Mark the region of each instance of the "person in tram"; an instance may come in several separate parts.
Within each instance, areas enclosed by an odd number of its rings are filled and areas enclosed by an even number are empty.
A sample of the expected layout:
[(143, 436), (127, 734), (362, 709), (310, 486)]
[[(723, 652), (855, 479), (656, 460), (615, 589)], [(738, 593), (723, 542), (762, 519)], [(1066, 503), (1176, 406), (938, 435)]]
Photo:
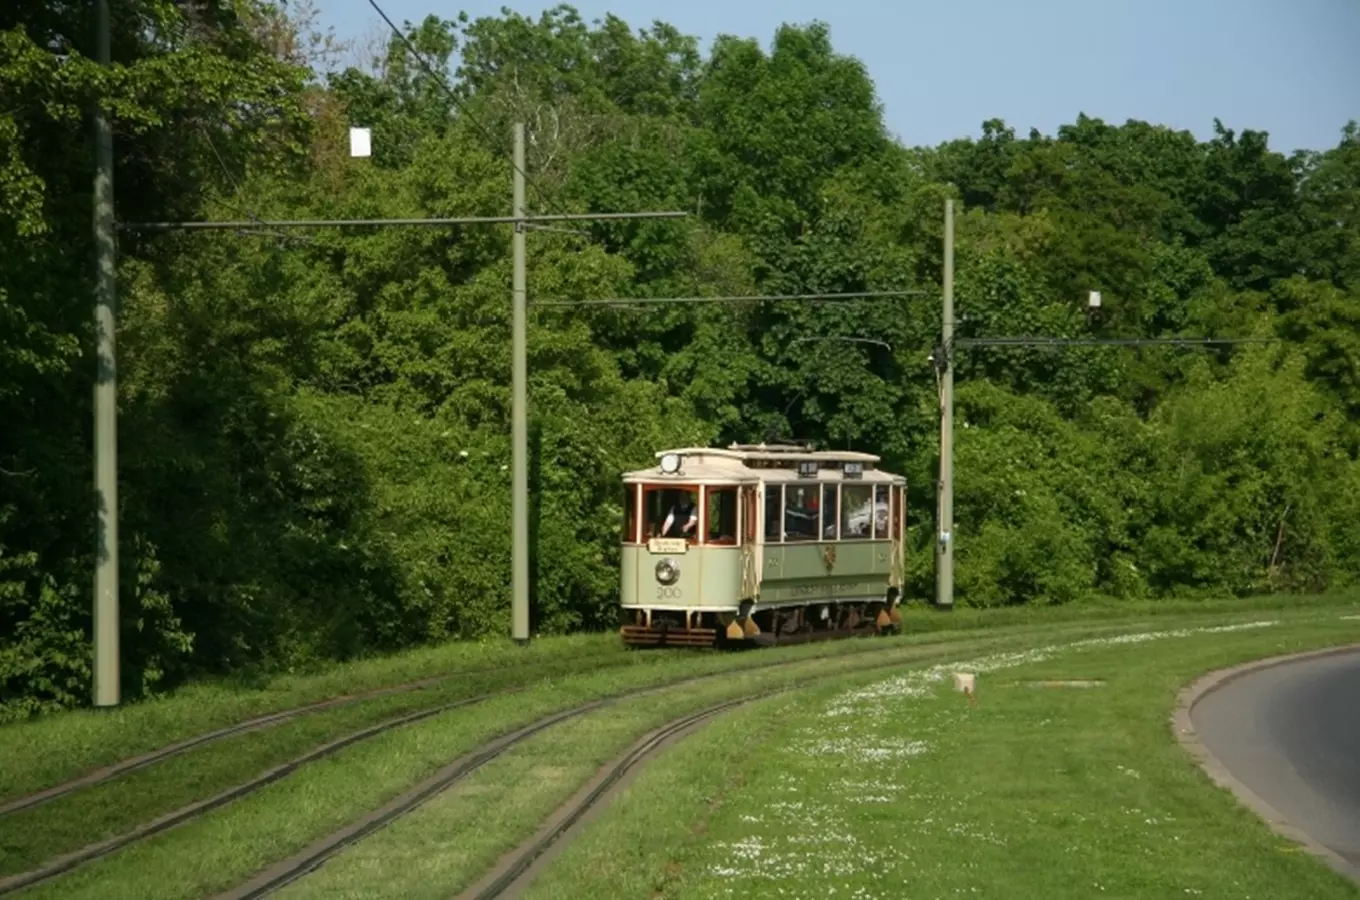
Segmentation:
[(693, 540), (696, 536), (698, 520), (696, 501), (694, 495), (686, 491), (671, 508), (662, 526), (661, 537), (683, 537)]

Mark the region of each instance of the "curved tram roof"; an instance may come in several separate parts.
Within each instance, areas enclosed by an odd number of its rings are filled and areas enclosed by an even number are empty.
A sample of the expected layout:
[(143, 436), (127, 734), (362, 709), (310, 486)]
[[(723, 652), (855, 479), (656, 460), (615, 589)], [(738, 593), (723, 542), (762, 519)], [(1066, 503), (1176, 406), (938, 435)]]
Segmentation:
[[(737, 484), (766, 482), (787, 483), (832, 482), (905, 484), (905, 477), (874, 468), (881, 458), (873, 454), (851, 451), (818, 451), (795, 445), (746, 445), (732, 444), (728, 448), (690, 447), (657, 451), (658, 465), (622, 474), (624, 483), (663, 484), (670, 481), (678, 485), (705, 483)], [(672, 473), (664, 472), (659, 461), (672, 453), (680, 459), (679, 471)], [(815, 479), (810, 475), (800, 474), (799, 463), (816, 462), (818, 466)], [(847, 477), (843, 468), (846, 462), (860, 464), (861, 474)]]

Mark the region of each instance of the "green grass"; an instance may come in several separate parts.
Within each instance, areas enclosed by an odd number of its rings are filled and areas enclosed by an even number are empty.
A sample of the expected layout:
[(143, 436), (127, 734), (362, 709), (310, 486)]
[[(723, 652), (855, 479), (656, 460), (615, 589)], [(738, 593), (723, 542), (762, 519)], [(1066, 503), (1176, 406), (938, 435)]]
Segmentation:
[[(310, 715), (260, 731), (221, 740), (110, 781), (4, 817), (5, 827), (0, 833), (0, 876), (28, 871), (59, 855), (129, 831), (142, 822), (205, 799), (346, 734), (401, 715), (513, 685), (524, 685), (527, 676), (519, 669), (473, 675), (414, 692), (378, 698)], [(576, 665), (566, 659), (554, 662), (560, 676), (573, 670), (598, 672), (604, 667), (662, 671), (678, 658), (674, 654), (619, 654)], [(678, 657), (700, 665), (695, 671), (714, 671), (774, 661), (774, 654), (735, 656)], [(858, 649), (847, 644), (798, 647), (794, 656), (832, 656)], [(534, 670), (533, 678), (546, 678), (544, 670)]]
[(259, 686), (248, 686), (226, 681), (189, 685), (165, 697), (108, 710), (86, 709), (69, 711), (0, 727), (0, 799), (12, 798), (55, 785), (92, 770), (200, 734), (259, 716), (336, 697), (443, 675), (455, 676), (470, 670), (499, 666), (516, 667), (545, 661), (606, 659), (625, 653), (614, 635), (587, 635), (541, 639), (525, 649), (506, 641), (454, 643), (332, 667), (320, 673), (281, 676)]
[(923, 605), (910, 606), (903, 610), (905, 629), (913, 633), (942, 629), (957, 630), (1031, 624), (1055, 624), (1080, 621), (1112, 621), (1174, 619), (1274, 611), (1299, 613), (1311, 610), (1322, 612), (1348, 608), (1360, 609), (1360, 590), (1319, 595), (1266, 595), (1242, 598), (1142, 600), (1136, 601), (1097, 597), (1061, 606), (1032, 605), (994, 608), (971, 608), (959, 607), (944, 613)]
[[(795, 688), (834, 673), (863, 667), (865, 659), (816, 660), (783, 670), (739, 673), (717, 681), (678, 687), (620, 703), (553, 727), (484, 767), (467, 780), (366, 841), (346, 851), (322, 869), (280, 893), (280, 897), (298, 899), (326, 897), (445, 898), (471, 886), (499, 857), (536, 832), (541, 823), (596, 773), (646, 733), (684, 715), (726, 699), (749, 696), (771, 688)], [(884, 661), (906, 667), (953, 652), (967, 652), (985, 641), (977, 636), (973, 640), (952, 642), (949, 651), (937, 646), (903, 649)]]
[[(374, 807), (486, 738), (542, 715), (629, 685), (653, 684), (685, 675), (740, 670), (776, 661), (831, 659), (947, 638), (956, 641), (996, 637), (1024, 641), (1059, 632), (1125, 629), (1136, 623), (1119, 618), (1093, 623), (998, 625), (981, 634), (960, 618), (965, 627), (953, 632), (926, 632), (888, 641), (835, 642), (742, 654), (631, 653), (603, 654), (579, 664), (567, 656), (556, 657), (558, 669), (580, 674), (531, 689), (523, 705), (514, 697), (460, 709), (368, 740), (375, 748), (349, 747), (194, 823), (120, 852), (37, 890), (65, 895), (93, 886), (89, 872), (123, 881), (108, 871), (129, 873), (128, 896), (187, 896), (227, 886)], [(27, 870), (60, 853), (130, 829), (138, 823), (216, 793), (336, 737), (396, 715), (525, 680), (523, 667), (451, 682), (411, 694), (374, 699), (210, 745), (109, 783), (0, 820), (0, 875)], [(563, 765), (574, 766), (563, 782), (569, 795), (616, 745), (603, 738), (594, 744), (595, 753)], [(1175, 622), (1209, 623), (1241, 619), (1251, 611), (1234, 607), (1232, 616), (1219, 613), (1173, 616)], [(1289, 618), (1336, 618), (1336, 605), (1306, 605)], [(164, 855), (215, 858), (214, 871), (196, 870)], [(486, 846), (508, 850), (517, 826), (494, 829), (503, 839)], [(428, 733), (444, 735), (434, 746), (421, 745)], [(204, 850), (197, 834), (224, 845)], [(609, 663), (612, 671), (590, 672), (596, 663)], [(346, 782), (352, 778), (365, 783), (352, 791)], [(375, 767), (392, 771), (370, 777)], [(483, 835), (468, 835), (473, 844)]]
[[(418, 691), (386, 696), (312, 714), (260, 731), (227, 738), (106, 782), (6, 816), (0, 835), (0, 876), (27, 871), (56, 856), (130, 831), (141, 823), (199, 801), (207, 799), (330, 742), (397, 717), (525, 683), (525, 677), (512, 670), (450, 681)], [(596, 664), (614, 667), (631, 661), (621, 654)]]
[[(173, 898), (202, 896), (237, 884), (267, 864), (288, 855), (375, 808), (487, 739), (551, 713), (612, 693), (646, 687), (688, 675), (723, 672), (771, 661), (773, 654), (702, 655), (567, 678), (436, 717), (384, 734), (310, 765), (226, 807), (27, 891), (27, 897)], [(927, 639), (920, 637), (801, 646), (780, 651), (781, 660), (801, 660), (809, 673), (867, 658), (907, 652)], [(1015, 629), (1009, 640), (1024, 643), (1032, 640), (1032, 629)], [(1001, 635), (972, 635), (972, 642), (998, 640)], [(484, 806), (478, 806), (484, 827), (491, 821)], [(1086, 625), (1082, 632), (1110, 630)]]
[[(1020, 655), (978, 675), (978, 705), (970, 707), (947, 681), (856, 676), (812, 688), (802, 696), (773, 699), (717, 721), (644, 770), (632, 787), (567, 850), (526, 894), (534, 899), (596, 896), (690, 898), (730, 897), (1033, 897), (1356, 898), (1360, 889), (1274, 834), (1204, 775), (1174, 740), (1168, 720), (1177, 691), (1201, 673), (1256, 658), (1360, 640), (1360, 623), (1332, 616), (1262, 616), (1283, 624), (1253, 630), (1161, 638)], [(1026, 682), (1047, 679), (1104, 679), (1104, 686), (1082, 689), (1035, 688)]]
[[(186, 686), (164, 697), (108, 710), (85, 709), (54, 714), (26, 722), (0, 726), (0, 801), (56, 785), (93, 769), (248, 719), (338, 696), (383, 688), (434, 676), (453, 676), (488, 667), (518, 667), (543, 661), (605, 661), (625, 653), (615, 633), (542, 638), (523, 649), (506, 640), (453, 643), (329, 667), (320, 672), (280, 676), (253, 687), (229, 680)], [(978, 629), (1099, 620), (1115, 623), (1166, 616), (1229, 615), (1267, 609), (1324, 609), (1360, 603), (1360, 594), (1315, 597), (1263, 597), (1210, 602), (1088, 603), (1067, 607), (984, 610), (957, 609), (945, 614), (914, 606), (905, 612), (907, 633), (950, 633)]]

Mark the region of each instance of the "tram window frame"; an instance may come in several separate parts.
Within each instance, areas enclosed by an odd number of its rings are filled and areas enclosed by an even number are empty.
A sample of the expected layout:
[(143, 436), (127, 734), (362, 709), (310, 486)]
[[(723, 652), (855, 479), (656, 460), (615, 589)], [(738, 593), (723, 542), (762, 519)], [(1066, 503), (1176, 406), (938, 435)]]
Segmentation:
[[(892, 501), (893, 487), (888, 484), (875, 484), (873, 494), (873, 505), (871, 513), (872, 539), (877, 540), (890, 540), (892, 536)], [(883, 510), (881, 525), (879, 511), (881, 503)]]
[(764, 486), (764, 543), (783, 543), (783, 485), (767, 483)]
[(840, 507), (840, 483), (825, 483), (822, 485), (819, 526), (820, 541), (839, 541), (840, 531), (839, 513)]
[[(872, 540), (873, 511), (872, 504), (874, 497), (873, 484), (853, 482), (841, 484), (839, 520), (839, 538), (844, 541), (859, 541)], [(850, 533), (848, 517), (867, 501), (869, 509), (869, 518), (862, 533)], [(861, 496), (865, 499), (858, 503), (851, 499), (852, 496)]]
[[(724, 547), (735, 547), (740, 545), (739, 509), (740, 505), (740, 490), (738, 485), (705, 485), (702, 492), (703, 504), (701, 523), (702, 543), (707, 546)], [(718, 518), (722, 520), (730, 516), (730, 522), (720, 521), (719, 525), (730, 524), (727, 538), (715, 537), (713, 529), (713, 499), (717, 499), (719, 503)], [(722, 507), (723, 498), (730, 498), (730, 505), (725, 515)], [(724, 531), (720, 528), (717, 534), (721, 535)]]
[(623, 544), (637, 545), (642, 543), (643, 498), (642, 485), (638, 484), (626, 484), (625, 491), (623, 533)]
[(892, 524), (893, 534), (899, 539), (903, 539), (903, 523), (905, 519), (905, 509), (906, 501), (905, 486), (898, 485), (893, 488), (892, 495), (894, 499), (892, 513)]
[[(695, 498), (695, 507), (699, 520), (693, 533), (683, 538), (691, 545), (699, 545), (703, 534), (703, 493), (702, 486), (697, 484), (643, 484), (641, 498), (642, 506), (640, 520), (643, 534), (641, 543), (645, 543), (653, 537), (662, 537), (660, 530), (669, 511), (675, 504), (681, 494), (692, 493)], [(649, 506), (650, 497), (661, 495), (661, 501), (655, 514)], [(653, 526), (657, 529), (657, 534), (652, 533)]]
[(759, 498), (756, 485), (747, 484), (740, 487), (741, 507), (741, 525), (740, 529), (742, 538), (741, 543), (746, 544), (756, 543), (758, 534)]
[[(792, 484), (784, 484), (782, 517), (783, 543), (813, 543), (820, 541), (821, 515), (821, 497), (820, 484), (816, 483)], [(797, 492), (814, 491), (812, 499), (816, 504), (816, 512), (812, 522), (810, 531), (796, 531), (790, 527), (790, 517), (789, 494), (790, 488)], [(812, 508), (806, 505), (799, 505), (796, 509), (806, 512)]]

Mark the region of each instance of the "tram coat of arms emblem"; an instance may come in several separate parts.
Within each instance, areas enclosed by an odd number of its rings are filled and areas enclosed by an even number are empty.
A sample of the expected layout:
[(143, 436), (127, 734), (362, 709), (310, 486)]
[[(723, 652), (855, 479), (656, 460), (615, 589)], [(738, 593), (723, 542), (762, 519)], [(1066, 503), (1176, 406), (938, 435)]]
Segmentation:
[(837, 553), (837, 549), (835, 544), (828, 544), (823, 546), (822, 553), (824, 566), (828, 574), (834, 569)]

